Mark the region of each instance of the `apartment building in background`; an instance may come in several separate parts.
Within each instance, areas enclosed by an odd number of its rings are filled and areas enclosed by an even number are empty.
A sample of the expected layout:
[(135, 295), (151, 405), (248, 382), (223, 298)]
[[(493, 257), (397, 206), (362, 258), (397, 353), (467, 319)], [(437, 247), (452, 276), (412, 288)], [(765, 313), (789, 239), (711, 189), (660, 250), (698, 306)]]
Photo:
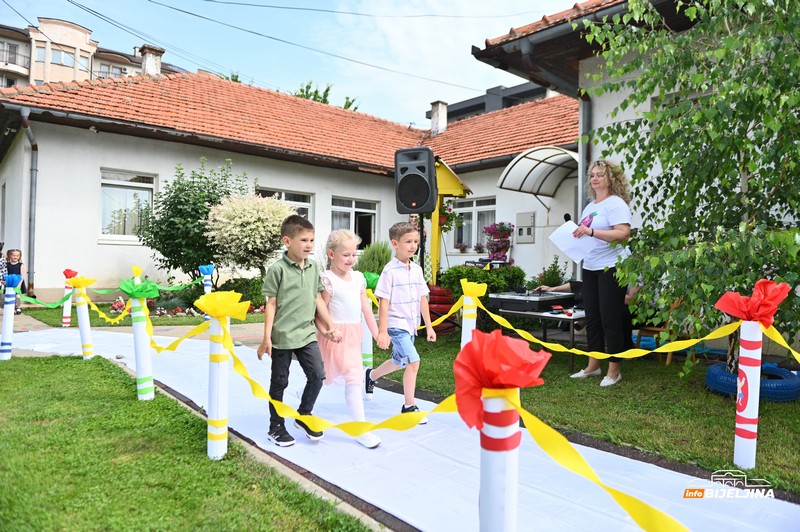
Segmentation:
[(160, 61), (165, 50), (148, 44), (133, 49), (133, 53), (129, 54), (99, 47), (99, 43), (91, 38), (92, 31), (72, 22), (57, 19), (38, 17), (39, 25), (22, 28), (0, 25), (0, 87), (39, 85), (52, 82), (82, 81), (138, 75), (144, 73), (178, 73), (186, 70)]

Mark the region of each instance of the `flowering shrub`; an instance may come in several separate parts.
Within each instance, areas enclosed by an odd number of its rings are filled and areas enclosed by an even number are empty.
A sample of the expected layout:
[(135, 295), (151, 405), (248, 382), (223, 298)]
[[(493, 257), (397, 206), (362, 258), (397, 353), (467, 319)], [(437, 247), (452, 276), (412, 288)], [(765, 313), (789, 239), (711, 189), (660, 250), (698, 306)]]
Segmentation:
[(496, 222), (484, 227), (483, 232), (491, 238), (495, 240), (509, 239), (514, 230), (514, 224), (503, 222)]

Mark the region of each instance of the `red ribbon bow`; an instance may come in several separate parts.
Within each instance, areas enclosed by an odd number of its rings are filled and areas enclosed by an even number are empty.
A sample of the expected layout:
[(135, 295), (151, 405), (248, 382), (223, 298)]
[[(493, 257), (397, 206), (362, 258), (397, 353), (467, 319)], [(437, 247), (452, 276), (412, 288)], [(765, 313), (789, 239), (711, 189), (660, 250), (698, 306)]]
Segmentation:
[(454, 370), (456, 385), (455, 396), (460, 416), (469, 427), (483, 428), (483, 408), (481, 397), (483, 388), (501, 389), (530, 387), (540, 385), (544, 382), (539, 376), (552, 355), (544, 350), (538, 352), (531, 350), (527, 341), (506, 336), (498, 329), (488, 334), (474, 329), (472, 340), (461, 350), (454, 363)]
[(63, 272), (64, 276), (68, 279), (76, 277), (79, 273), (75, 271), (70, 269), (65, 269)]
[(743, 296), (736, 292), (727, 292), (715, 303), (715, 308), (730, 315), (748, 321), (758, 321), (767, 329), (772, 326), (778, 305), (786, 298), (791, 288), (786, 282), (777, 284), (773, 281), (763, 279), (756, 282), (752, 296)]

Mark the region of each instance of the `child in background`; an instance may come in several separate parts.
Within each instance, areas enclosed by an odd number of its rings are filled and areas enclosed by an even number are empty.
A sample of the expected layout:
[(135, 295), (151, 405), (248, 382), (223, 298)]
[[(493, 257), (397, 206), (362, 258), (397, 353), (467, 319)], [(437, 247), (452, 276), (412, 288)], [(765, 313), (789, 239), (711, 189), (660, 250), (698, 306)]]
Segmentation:
[[(24, 279), (25, 275), (24, 266), (21, 260), (21, 251), (18, 249), (11, 249), (7, 251), (6, 260), (6, 266), (7, 274), (15, 274), (20, 275), (23, 279), (20, 286), (21, 293), (26, 294), (26, 285)], [(18, 294), (15, 301), (15, 314), (21, 314), (21, 300)]]
[[(321, 332), (317, 333), (318, 342), (325, 368), (326, 379), (324, 384), (345, 384), (345, 398), (350, 414), (354, 421), (365, 421), (364, 404), (362, 396), (363, 379), (362, 352), (361, 344), (363, 333), (361, 318), (363, 312), (368, 327), (374, 338), (378, 338), (378, 329), (366, 291), (366, 282), (363, 274), (352, 269), (356, 261), (356, 251), (361, 239), (353, 232), (348, 230), (336, 230), (331, 233), (326, 244), (326, 253), (328, 260), (328, 269), (322, 273), (322, 282), (325, 289), (322, 294), (335, 329), (341, 336), (341, 341), (337, 343), (327, 339)], [(372, 432), (366, 432), (358, 438), (358, 442), (368, 448), (374, 448), (381, 444), (381, 439)]]
[[(405, 222), (393, 224), (389, 231), (390, 240), (396, 254), (384, 268), (374, 293), (379, 299), (379, 325), (378, 346), (382, 349), (388, 348), (391, 340), (392, 348), (392, 358), (387, 360), (376, 369), (367, 368), (365, 375), (365, 387), (367, 394), (372, 393), (376, 380), (382, 376), (404, 367), (403, 383), (405, 403), (400, 412), (405, 413), (420, 411), (415, 402), (416, 378), (421, 360), (414, 346), (414, 341), (421, 316), (424, 321), (428, 342), (436, 341), (436, 334), (431, 323), (427, 296), (429, 292), (421, 267), (411, 261), (419, 246), (419, 234), (416, 224)], [(427, 424), (427, 418), (423, 418), (419, 424)]]
[[(320, 276), (320, 264), (308, 258), (314, 246), (314, 226), (300, 215), (291, 215), (284, 220), (281, 226), (281, 240), (286, 249), (281, 258), (270, 266), (264, 278), (263, 292), (267, 298), (264, 311), (265, 323), (263, 340), (256, 352), (260, 361), (265, 353), (271, 357), (271, 370), (269, 394), (275, 400), (282, 401), (284, 392), (289, 382), (289, 372), (293, 354), (298, 359), (307, 379), (297, 411), (302, 415), (310, 415), (325, 378), (325, 372), (316, 338), (315, 315), (318, 314), (325, 328), (324, 335), (333, 341), (338, 341), (338, 335), (333, 329), (329, 314), (321, 294), (323, 287)], [(270, 403), (270, 422), (268, 439), (277, 445), (283, 447), (294, 445), (295, 439), (286, 431), (284, 420)], [(323, 432), (313, 430), (303, 422), (296, 419), (294, 424), (312, 440), (320, 440), (323, 436)]]
[[(0, 289), (4, 291), (5, 287), (5, 279), (7, 272), (7, 263), (6, 259), (4, 255), (0, 255)], [(4, 247), (4, 242), (0, 242), (0, 254)], [(4, 299), (0, 294), (0, 300)]]

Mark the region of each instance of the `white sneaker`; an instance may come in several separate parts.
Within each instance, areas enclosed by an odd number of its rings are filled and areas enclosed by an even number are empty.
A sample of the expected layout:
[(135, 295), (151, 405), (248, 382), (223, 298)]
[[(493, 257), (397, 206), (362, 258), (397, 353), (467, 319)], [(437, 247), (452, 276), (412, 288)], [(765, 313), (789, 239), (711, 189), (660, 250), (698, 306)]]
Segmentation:
[(622, 376), (620, 372), (615, 380), (607, 375), (603, 378), (600, 384), (601, 387), (606, 387), (614, 385), (622, 380)]
[(571, 375), (570, 378), (577, 379), (582, 379), (590, 377), (599, 376), (601, 372), (600, 368), (588, 373), (585, 373), (583, 369)]
[(357, 438), (357, 442), (369, 449), (375, 448), (381, 444), (382, 440), (378, 436), (371, 432), (366, 432)]

